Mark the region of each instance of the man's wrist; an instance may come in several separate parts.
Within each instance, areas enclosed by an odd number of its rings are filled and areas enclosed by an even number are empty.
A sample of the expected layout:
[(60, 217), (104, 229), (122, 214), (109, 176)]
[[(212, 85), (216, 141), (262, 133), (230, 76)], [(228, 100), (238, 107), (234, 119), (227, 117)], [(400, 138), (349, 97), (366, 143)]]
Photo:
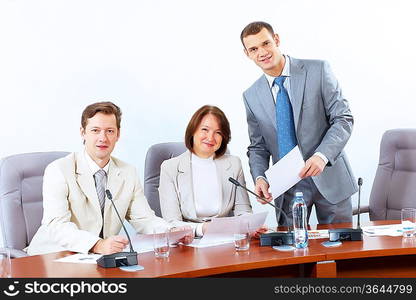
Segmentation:
[(268, 181), (266, 177), (262, 176), (257, 176), (256, 179), (256, 184), (259, 179), (263, 179), (267, 184), (268, 182)]
[(95, 253), (100, 253), (100, 250), (101, 244), (103, 240), (104, 239), (99, 239), (93, 246), (90, 250), (90, 252)]
[(325, 165), (327, 165), (329, 160), (328, 159), (323, 153), (319, 152), (316, 152), (313, 154), (319, 157), (324, 161)]

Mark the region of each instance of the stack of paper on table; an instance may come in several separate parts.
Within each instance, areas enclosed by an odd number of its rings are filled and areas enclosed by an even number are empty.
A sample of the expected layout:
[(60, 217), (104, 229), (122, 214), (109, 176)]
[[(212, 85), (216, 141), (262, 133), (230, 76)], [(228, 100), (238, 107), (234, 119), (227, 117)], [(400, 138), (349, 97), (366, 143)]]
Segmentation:
[(249, 223), (250, 232), (255, 232), (260, 226), (264, 225), (265, 220), (268, 212), (261, 212), (259, 213), (250, 214), (246, 214), (239, 216), (231, 217), (213, 218), (209, 225), (204, 235), (201, 239), (194, 239), (193, 243), (192, 243), (187, 246), (198, 247), (198, 248), (218, 245), (233, 242), (234, 240), (234, 233), (238, 232), (239, 223), (241, 219), (247, 219)]
[[(328, 229), (324, 229), (322, 230), (308, 230), (308, 239), (318, 239), (329, 238), (329, 233)], [(276, 232), (276, 231), (269, 231), (266, 233), (269, 233)], [(277, 231), (278, 232), (284, 232), (286, 233), (288, 231)], [(293, 230), (292, 231), (293, 233)]]
[(329, 233), (327, 229), (325, 230), (308, 230), (308, 238), (311, 239), (316, 239), (329, 238)]
[(71, 255), (61, 258), (54, 260), (57, 262), (62, 262), (77, 263), (92, 264), (96, 264), (96, 260), (102, 256), (103, 255), (90, 253), (88, 254), (82, 253), (78, 253), (76, 254)]
[[(131, 240), (134, 250), (135, 251), (139, 253), (150, 252), (148, 251), (153, 251), (153, 242), (154, 234), (137, 234), (133, 236), (132, 235)], [(188, 230), (173, 231), (169, 232), (169, 241), (170, 245), (178, 243), (180, 239), (182, 239), (185, 235), (189, 234), (193, 234), (193, 230), (191, 229), (186, 229)], [(131, 249), (128, 245), (124, 250), (124, 251), (128, 251)]]
[(363, 233), (367, 236), (381, 236), (385, 235), (390, 236), (402, 236), (403, 233), (402, 228), (402, 224), (390, 224), (392, 225), (388, 225), (368, 226), (362, 226)]
[[(134, 251), (138, 253), (142, 253), (150, 251), (153, 251), (153, 238), (154, 234), (136, 234), (131, 237), (131, 241), (133, 246)], [(92, 264), (96, 264), (96, 260), (103, 255), (89, 253), (91, 254), (76, 253), (78, 254), (71, 255), (61, 258), (54, 260), (60, 262), (83, 263)], [(171, 244), (177, 243), (181, 239), (188, 234), (193, 234), (192, 228), (187, 230), (173, 231), (169, 233), (169, 240)], [(130, 250), (130, 244), (122, 251), (129, 252)]]

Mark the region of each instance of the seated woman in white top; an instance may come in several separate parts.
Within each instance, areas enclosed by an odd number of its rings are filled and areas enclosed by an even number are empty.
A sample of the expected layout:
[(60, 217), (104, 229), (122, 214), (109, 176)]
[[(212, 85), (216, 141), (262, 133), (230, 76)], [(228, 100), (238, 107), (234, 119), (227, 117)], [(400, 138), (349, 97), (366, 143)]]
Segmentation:
[[(162, 217), (174, 226), (190, 225), (194, 228), (196, 236), (202, 236), (210, 219), (218, 217), (236, 216), (252, 212), (251, 206), (247, 192), (229, 182), (228, 178), (233, 177), (245, 186), (245, 181), (240, 159), (238, 157), (226, 154), (227, 146), (230, 140), (230, 130), (229, 123), (225, 115), (218, 107), (205, 105), (194, 113), (187, 127), (185, 135), (185, 143), (188, 151), (177, 157), (164, 161), (161, 166), (159, 194)], [(268, 228), (262, 227), (257, 230), (257, 234), (265, 232)]]

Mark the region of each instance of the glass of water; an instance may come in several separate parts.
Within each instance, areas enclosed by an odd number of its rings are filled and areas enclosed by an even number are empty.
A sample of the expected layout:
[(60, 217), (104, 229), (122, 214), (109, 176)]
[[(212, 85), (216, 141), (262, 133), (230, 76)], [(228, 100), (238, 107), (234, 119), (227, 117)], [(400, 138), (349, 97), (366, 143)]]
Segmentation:
[(6, 248), (0, 248), (0, 278), (11, 278), (11, 264), (10, 249)]
[(414, 208), (403, 208), (401, 211), (401, 218), (403, 234), (403, 237), (413, 237), (415, 233), (416, 227), (416, 209)]
[(167, 228), (154, 228), (153, 233), (154, 231), (153, 240), (153, 245), (155, 257), (160, 258), (167, 258), (169, 255), (170, 250), (169, 245), (169, 229)]
[(234, 240), (235, 250), (238, 251), (244, 251), (249, 250), (250, 244), (250, 239), (249, 224), (248, 220), (245, 219), (241, 219), (239, 223), (238, 230), (239, 231), (234, 234)]

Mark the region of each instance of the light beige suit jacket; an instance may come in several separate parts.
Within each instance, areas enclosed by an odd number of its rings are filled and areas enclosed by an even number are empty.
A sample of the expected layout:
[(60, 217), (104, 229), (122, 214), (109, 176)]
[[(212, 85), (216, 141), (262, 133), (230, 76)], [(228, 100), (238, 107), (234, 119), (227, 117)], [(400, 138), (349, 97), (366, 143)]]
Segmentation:
[[(28, 254), (32, 255), (67, 250), (77, 252), (87, 253), (99, 239), (99, 235), (103, 225), (103, 218), (101, 212), (92, 172), (88, 166), (83, 153), (72, 153), (69, 155), (53, 162), (45, 169), (43, 188), (43, 205), (44, 209), (42, 223), (27, 249)], [(135, 168), (115, 158), (111, 158), (108, 173), (107, 188), (112, 194), (114, 203), (121, 217), (129, 221), (136, 230), (141, 233), (152, 233), (154, 226), (170, 227), (165, 220), (155, 216), (146, 199)], [(104, 238), (119, 234), (122, 226), (110, 201), (106, 199), (104, 211), (104, 221), (103, 234)]]
[[(159, 192), (161, 212), (164, 219), (174, 226), (182, 226), (186, 225), (191, 226), (195, 229), (199, 223), (205, 221), (197, 216), (193, 191), (191, 160), (191, 152), (187, 151), (180, 156), (164, 161), (161, 166)], [(235, 156), (226, 154), (221, 157), (214, 160), (222, 189), (222, 202), (219, 214), (215, 217), (224, 217), (234, 215), (240, 215), (246, 213), (253, 213), (247, 192), (229, 182), (228, 178), (232, 177), (245, 186), (245, 180), (240, 159)]]

